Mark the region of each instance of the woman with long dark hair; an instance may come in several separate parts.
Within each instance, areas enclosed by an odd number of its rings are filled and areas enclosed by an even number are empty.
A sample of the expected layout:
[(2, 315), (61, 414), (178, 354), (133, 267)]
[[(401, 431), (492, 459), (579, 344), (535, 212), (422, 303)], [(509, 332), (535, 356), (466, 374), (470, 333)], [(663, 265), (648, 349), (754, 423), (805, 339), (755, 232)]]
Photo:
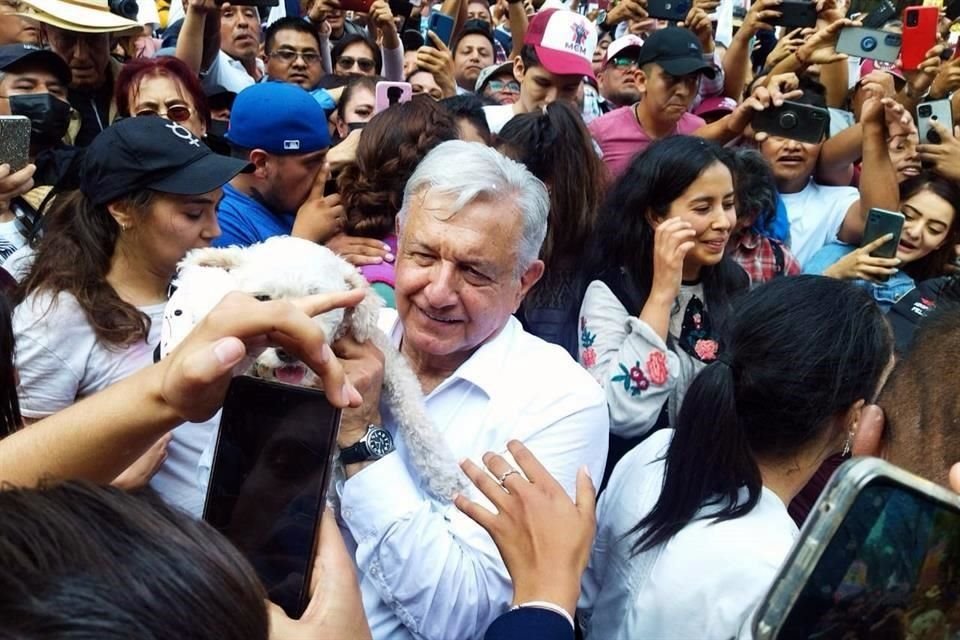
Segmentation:
[(21, 427), (21, 418), (17, 392), (17, 377), (14, 359), (15, 353), (15, 346), (12, 325), (12, 310), (5, 293), (0, 292), (0, 440)]
[(562, 100), (548, 105), (544, 110), (515, 116), (500, 130), (498, 147), (502, 152), (523, 164), (548, 187), (551, 202), (547, 234), (540, 255), (545, 264), (544, 276), (526, 296), (517, 315), (527, 330), (535, 335), (565, 348), (576, 358), (578, 341), (577, 318), (581, 293), (584, 287), (582, 258), (583, 248), (591, 241), (605, 181), (605, 167), (593, 148), (592, 139), (578, 112)]
[(690, 384), (674, 429), (659, 430), (621, 459), (599, 504), (597, 537), (583, 586), (581, 603), (586, 638), (609, 640), (644, 638), (732, 638), (763, 596), (799, 533), (786, 508), (827, 458), (849, 449), (862, 407), (873, 400), (892, 362), (893, 338), (882, 313), (865, 291), (848, 283), (815, 275), (774, 279), (743, 296), (731, 315), (721, 355), (703, 370)]
[(606, 390), (613, 434), (625, 438), (640, 438), (653, 430), (666, 404), (670, 424), (674, 424), (683, 393), (695, 375), (721, 353), (717, 330), (726, 316), (732, 295), (748, 287), (747, 274), (724, 253), (735, 222), (735, 166), (731, 154), (716, 144), (696, 137), (674, 136), (656, 142), (635, 158), (611, 191), (599, 217), (591, 259), (592, 280), (586, 290), (580, 312), (580, 339), (579, 360)]
[[(34, 421), (54, 413), (151, 364), (159, 341), (162, 315), (170, 282), (180, 261), (189, 250), (208, 246), (219, 233), (216, 210), (223, 184), (250, 165), (238, 160), (216, 155), (184, 126), (152, 115), (122, 120), (102, 132), (83, 155), (80, 191), (56, 200), (48, 233), (40, 240), (32, 266), (14, 293), (14, 332), (16, 337), (20, 405), (25, 420)], [(198, 513), (202, 501), (196, 481), (196, 463), (209, 436), (202, 424), (178, 428), (179, 437), (166, 455), (160, 442), (147, 467), (132, 480), (133, 485), (145, 483), (169, 454), (170, 459), (159, 490), (172, 500)], [(193, 502), (176, 498), (180, 488)]]

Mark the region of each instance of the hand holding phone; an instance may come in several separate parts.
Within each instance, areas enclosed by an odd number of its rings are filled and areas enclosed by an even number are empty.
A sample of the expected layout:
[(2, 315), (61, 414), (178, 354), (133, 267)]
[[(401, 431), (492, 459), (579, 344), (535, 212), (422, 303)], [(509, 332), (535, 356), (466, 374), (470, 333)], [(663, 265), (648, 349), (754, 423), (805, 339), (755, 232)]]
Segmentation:
[(904, 10), (903, 19), (902, 36), (901, 65), (904, 70), (916, 70), (927, 56), (927, 52), (936, 45), (937, 40), (939, 17), (939, 11), (937, 7), (929, 6), (909, 6)]
[(772, 107), (754, 113), (750, 124), (755, 132), (764, 132), (771, 136), (793, 139), (813, 144), (821, 142), (825, 136), (829, 122), (829, 113), (826, 109), (801, 103), (785, 100), (780, 107)]
[(12, 173), (22, 170), (29, 163), (30, 134), (32, 125), (30, 119), (24, 116), (0, 116), (0, 165), (8, 164)]
[(848, 55), (891, 63), (896, 62), (901, 52), (902, 39), (901, 35), (880, 30), (861, 27), (846, 27), (841, 32), (836, 44), (836, 52)]
[(920, 143), (940, 144), (941, 140), (940, 135), (931, 126), (931, 122), (936, 122), (949, 131), (953, 131), (952, 105), (950, 99), (943, 99), (920, 103), (917, 107), (917, 125)]
[(435, 11), (431, 13), (427, 23), (427, 30), (433, 32), (442, 41), (445, 46), (449, 47), (451, 44), (454, 26), (454, 20), (451, 16)]

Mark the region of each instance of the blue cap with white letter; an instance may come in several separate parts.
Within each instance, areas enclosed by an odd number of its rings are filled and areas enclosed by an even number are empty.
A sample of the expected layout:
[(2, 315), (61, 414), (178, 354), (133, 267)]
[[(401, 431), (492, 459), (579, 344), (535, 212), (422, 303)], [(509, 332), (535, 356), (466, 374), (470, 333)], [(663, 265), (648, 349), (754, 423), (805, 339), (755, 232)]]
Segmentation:
[(282, 82), (268, 81), (249, 86), (238, 94), (231, 110), (229, 125), (226, 137), (231, 144), (246, 149), (261, 149), (275, 155), (290, 155), (311, 153), (330, 147), (330, 141), (326, 114), (318, 102), (307, 92), (297, 85)]

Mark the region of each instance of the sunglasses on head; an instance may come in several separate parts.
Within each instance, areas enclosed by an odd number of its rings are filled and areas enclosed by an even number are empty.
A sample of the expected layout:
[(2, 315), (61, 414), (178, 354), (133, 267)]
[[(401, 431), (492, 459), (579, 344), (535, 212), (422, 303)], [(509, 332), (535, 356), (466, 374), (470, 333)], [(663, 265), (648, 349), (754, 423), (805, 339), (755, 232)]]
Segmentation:
[(337, 61), (337, 66), (345, 71), (353, 68), (355, 64), (362, 72), (369, 72), (373, 71), (375, 67), (375, 63), (372, 59), (364, 58), (357, 58), (342, 56)]
[(148, 116), (159, 116), (178, 123), (187, 121), (191, 117), (193, 110), (189, 107), (185, 105), (175, 105), (167, 108), (165, 111), (159, 111), (147, 108), (137, 111), (134, 115), (135, 117)]

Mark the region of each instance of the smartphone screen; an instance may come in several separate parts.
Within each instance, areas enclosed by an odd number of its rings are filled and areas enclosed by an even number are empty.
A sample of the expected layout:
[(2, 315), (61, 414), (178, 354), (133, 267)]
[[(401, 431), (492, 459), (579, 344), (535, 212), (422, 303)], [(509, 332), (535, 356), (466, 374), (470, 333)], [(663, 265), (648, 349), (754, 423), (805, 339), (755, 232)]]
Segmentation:
[[(851, 0), (848, 7), (847, 17), (853, 18), (858, 16), (862, 17), (866, 16), (879, 9), (882, 9), (887, 2), (893, 5), (893, 10), (891, 18), (895, 18), (901, 16), (905, 8), (911, 4), (911, 0)], [(872, 28), (881, 28), (879, 26)]]
[(886, 479), (876, 479), (860, 492), (819, 560), (779, 633), (777, 638), (954, 638), (960, 630), (960, 507), (947, 505), (920, 492)]
[(203, 518), (231, 540), (254, 566), (271, 600), (281, 606), (290, 617), (299, 618), (307, 602), (314, 550), (331, 464), (331, 459), (341, 412), (329, 404), (321, 391), (241, 376), (232, 381), (223, 410), (218, 440), (213, 461)]

